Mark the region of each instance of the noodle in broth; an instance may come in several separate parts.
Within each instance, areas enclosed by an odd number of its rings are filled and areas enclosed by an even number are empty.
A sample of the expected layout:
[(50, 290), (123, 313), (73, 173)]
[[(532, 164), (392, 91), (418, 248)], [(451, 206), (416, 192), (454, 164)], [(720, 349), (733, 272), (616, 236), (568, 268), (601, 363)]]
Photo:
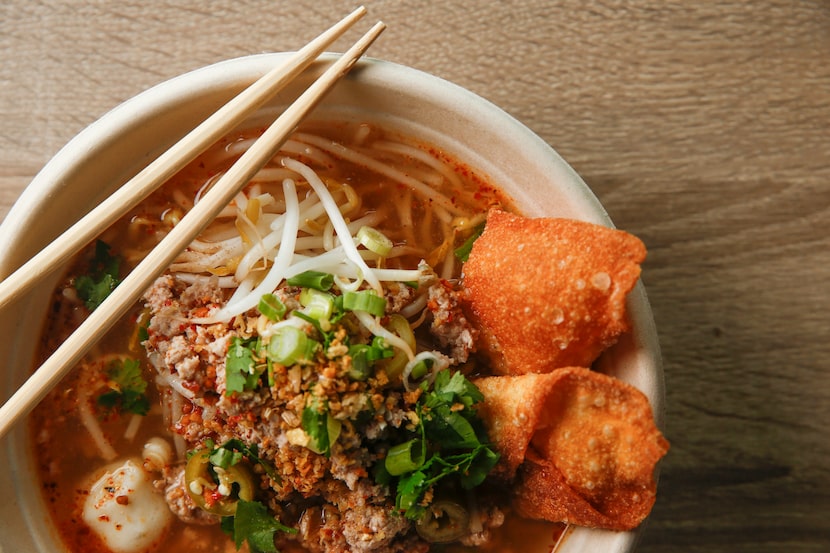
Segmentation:
[[(461, 315), (452, 288), (461, 270), (454, 251), (475, 232), (490, 207), (509, 203), (496, 188), (445, 153), (364, 122), (306, 123), (234, 201), (174, 263), (141, 304), (104, 337), (79, 366), (32, 414), (30, 425), (45, 500), (64, 542), (71, 551), (120, 551), (92, 530), (84, 512), (93, 484), (107, 468), (131, 458), (149, 474), (156, 492), (178, 516), (163, 517), (161, 533), (149, 527), (147, 545), (122, 551), (235, 551), (237, 547), (219, 526), (222, 505), (260, 505), (292, 531), (275, 533), (280, 550), (426, 551), (431, 540), (396, 505), (395, 491), (372, 474), (401, 434), (410, 437), (418, 422), (411, 418), (420, 383), (431, 382), (441, 370), (481, 373), (462, 329), (446, 322)], [(40, 348), (44, 359), (90, 311), (89, 292), (78, 284), (92, 269), (101, 270), (99, 255), (116, 255), (121, 275), (138, 262), (246, 149), (257, 135), (257, 130), (235, 134), (218, 143), (101, 236), (101, 243), (79, 256), (56, 291)], [(487, 494), (461, 490), (457, 483), (422, 493), (413, 509), (457, 494), (469, 527), (449, 541), (508, 550), (498, 533), (505, 511)], [(187, 473), (201, 455), (241, 455), (246, 476), (220, 488), (231, 466), (203, 462), (208, 479), (194, 480)], [(365, 306), (348, 310), (336, 303), (372, 291), (387, 302), (378, 314)], [(329, 275), (329, 292), (312, 292), (313, 286), (285, 283), (285, 279), (308, 275), (310, 271)], [(293, 334), (313, 349), (279, 358), (275, 344)], [(368, 351), (382, 358), (372, 360), (373, 372), (355, 374), (354, 359)], [(253, 372), (232, 375), (230, 352), (238, 352)], [(127, 395), (128, 382), (149, 382), (140, 399)], [(222, 443), (250, 438), (256, 448), (227, 446)], [(327, 442), (320, 446), (311, 429), (326, 427)], [(294, 316), (271, 314), (269, 305), (280, 305)], [(370, 511), (377, 520), (355, 520), (360, 510)], [(331, 309), (334, 303), (341, 319), (314, 311)], [(332, 381), (343, 389), (320, 391)], [(124, 495), (112, 499), (125, 505), (131, 499)]]

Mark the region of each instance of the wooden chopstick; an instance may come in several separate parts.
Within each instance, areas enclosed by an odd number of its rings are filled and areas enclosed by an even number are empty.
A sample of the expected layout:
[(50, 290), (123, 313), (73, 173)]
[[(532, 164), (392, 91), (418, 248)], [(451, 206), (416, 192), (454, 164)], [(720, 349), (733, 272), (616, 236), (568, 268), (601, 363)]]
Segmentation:
[(267, 73), (208, 118), (56, 239), (0, 283), (0, 308), (5, 306), (73, 255), (196, 157), (235, 127), (246, 117), (262, 105), (304, 70), (329, 46), (365, 14), (367, 10), (361, 6), (298, 51), (282, 64)]
[(230, 168), (168, 234), (113, 291), (110, 295), (13, 395), (0, 409), (0, 438), (18, 421), (31, 410), (69, 371), (115, 322), (119, 320), (173, 261), (219, 213), (247, 183), (277, 152), (289, 135), (322, 98), (352, 67), (385, 28), (385, 24), (378, 22), (359, 40), (327, 69), (292, 105), (288, 107), (236, 163)]

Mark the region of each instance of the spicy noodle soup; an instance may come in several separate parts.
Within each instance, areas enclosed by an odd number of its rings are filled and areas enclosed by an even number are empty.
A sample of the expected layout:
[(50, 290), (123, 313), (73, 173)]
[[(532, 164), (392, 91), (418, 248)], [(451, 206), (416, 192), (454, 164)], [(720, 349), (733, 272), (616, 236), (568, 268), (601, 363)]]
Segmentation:
[[(80, 364), (31, 414), (30, 425), (44, 497), (68, 550), (89, 552), (190, 551), (294, 551), (426, 551), (433, 542), (506, 550), (520, 521), (504, 523), (507, 510), (484, 478), (499, 457), (489, 447), (472, 405), (480, 400), (464, 376), (487, 372), (474, 356), (474, 328), (465, 320), (456, 287), (466, 243), (478, 232), (488, 209), (509, 203), (497, 189), (460, 162), (435, 149), (367, 123), (307, 123), (147, 293), (146, 299), (105, 336)], [(107, 232), (77, 258), (57, 289), (41, 340), (41, 356), (45, 359), (133, 265), (162, 238), (259, 133), (252, 131), (230, 136), (209, 150)], [(464, 440), (445, 438), (447, 424), (463, 427)], [(532, 527), (555, 538), (558, 530), (535, 523)], [(445, 410), (449, 413), (441, 421), (428, 414)]]

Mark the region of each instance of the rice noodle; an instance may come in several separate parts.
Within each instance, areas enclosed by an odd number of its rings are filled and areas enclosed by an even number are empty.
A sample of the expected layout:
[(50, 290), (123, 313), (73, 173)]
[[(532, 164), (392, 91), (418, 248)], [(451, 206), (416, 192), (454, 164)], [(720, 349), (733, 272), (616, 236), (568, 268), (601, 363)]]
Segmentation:
[(359, 152), (348, 148), (338, 143), (305, 133), (298, 133), (294, 136), (300, 140), (316, 146), (323, 150), (353, 163), (361, 165), (411, 188), (426, 198), (443, 207), (451, 213), (462, 213), (461, 209), (455, 206), (451, 200), (431, 187), (388, 165)]
[[(390, 259), (405, 256), (425, 257), (426, 252), (421, 248), (410, 246), (394, 246), (383, 258)], [(382, 257), (368, 250), (360, 250), (364, 259), (369, 260), (375, 260)]]
[(360, 125), (354, 134), (353, 141), (358, 144), (363, 144), (367, 140), (370, 135), (372, 131), (371, 127), (365, 123)]
[(197, 239), (191, 242), (187, 249), (178, 257), (181, 259), (191, 260), (198, 256), (215, 253), (223, 248), (226, 242), (236, 241), (240, 241), (239, 237), (235, 236), (233, 239), (223, 240), (215, 240)]
[(446, 210), (441, 207), (443, 206), (434, 206), (433, 209), (436, 217), (445, 224), (449, 224), (453, 219), (453, 215)]
[(246, 152), (256, 141), (256, 138), (244, 138), (246, 139), (241, 139), (228, 143), (223, 150), (227, 153), (229, 158), (239, 156)]
[(134, 414), (131, 418), (128, 424), (124, 434), (124, 438), (129, 441), (132, 441), (135, 437), (139, 429), (144, 418), (142, 415)]
[(440, 160), (424, 150), (408, 144), (397, 142), (379, 140), (372, 144), (372, 147), (385, 151), (407, 156), (415, 159), (432, 168), (451, 184), (454, 191), (463, 188), (457, 173)]
[(335, 165), (335, 160), (318, 148), (308, 145), (296, 140), (287, 140), (279, 151), (283, 153), (295, 154), (303, 157), (323, 167), (330, 167)]
[(177, 188), (173, 190), (172, 195), (173, 199), (182, 209), (186, 210), (190, 210), (193, 206), (193, 202), (192, 198), (186, 195), (181, 189)]
[(451, 246), (447, 247), (447, 251), (443, 261), (441, 274), (441, 278), (445, 280), (450, 280), (454, 273), (456, 259), (455, 252)]
[(203, 234), (191, 244), (192, 249), (199, 251), (197, 247), (193, 247), (192, 244), (197, 244), (202, 243), (206, 244), (223, 243), (232, 240), (241, 241), (232, 222), (227, 220), (221, 221), (217, 218)]
[(80, 421), (91, 437), (93, 442), (104, 460), (111, 461), (117, 457), (117, 453), (104, 434), (97, 418), (91, 408), (88, 386), (84, 385), (79, 387), (78, 392), (78, 409)]
[[(183, 397), (172, 390), (169, 392), (170, 398), (169, 404), (171, 423), (180, 420), (183, 413), (182, 406)], [(177, 458), (181, 459), (185, 458), (187, 446), (183, 436), (177, 433), (173, 433), (173, 440), (177, 456)]]
[(170, 265), (170, 270), (174, 272), (192, 272), (197, 273), (210, 271), (225, 264), (230, 260), (244, 253), (244, 246), (240, 237), (239, 240), (224, 244), (222, 248), (214, 253), (192, 261), (178, 261)]
[(193, 284), (197, 282), (208, 282), (212, 280), (221, 288), (225, 289), (236, 288), (239, 284), (233, 276), (224, 276), (220, 277), (181, 272), (182, 273), (172, 273), (173, 277), (182, 282), (189, 284)]

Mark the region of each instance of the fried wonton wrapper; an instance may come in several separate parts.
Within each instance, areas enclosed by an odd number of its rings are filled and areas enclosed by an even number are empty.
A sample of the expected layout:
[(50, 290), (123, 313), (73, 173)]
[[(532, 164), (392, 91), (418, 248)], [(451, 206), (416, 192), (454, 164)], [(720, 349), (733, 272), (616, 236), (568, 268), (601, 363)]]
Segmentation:
[(513, 506), (522, 516), (613, 530), (629, 530), (640, 524), (650, 511), (655, 500), (656, 482), (654, 476), (656, 463), (667, 452), (669, 445), (655, 425), (648, 399), (636, 388), (612, 377), (586, 369), (571, 367), (544, 374), (485, 377), (474, 381), (485, 397), (478, 410), (488, 430), (488, 436), (502, 456), (495, 475), (509, 478), (515, 473)]
[(645, 259), (646, 251), (642, 242), (631, 234), (586, 222), (564, 219), (542, 218), (530, 219), (494, 209), (489, 213), (484, 232), (475, 242), (462, 271), (471, 313), (482, 328), (483, 343), (479, 349), (490, 357), (496, 371), (502, 374), (523, 374), (529, 372), (547, 372), (556, 368), (572, 366), (587, 367), (629, 327), (625, 306), (626, 296), (634, 286), (640, 274), (640, 263)]

